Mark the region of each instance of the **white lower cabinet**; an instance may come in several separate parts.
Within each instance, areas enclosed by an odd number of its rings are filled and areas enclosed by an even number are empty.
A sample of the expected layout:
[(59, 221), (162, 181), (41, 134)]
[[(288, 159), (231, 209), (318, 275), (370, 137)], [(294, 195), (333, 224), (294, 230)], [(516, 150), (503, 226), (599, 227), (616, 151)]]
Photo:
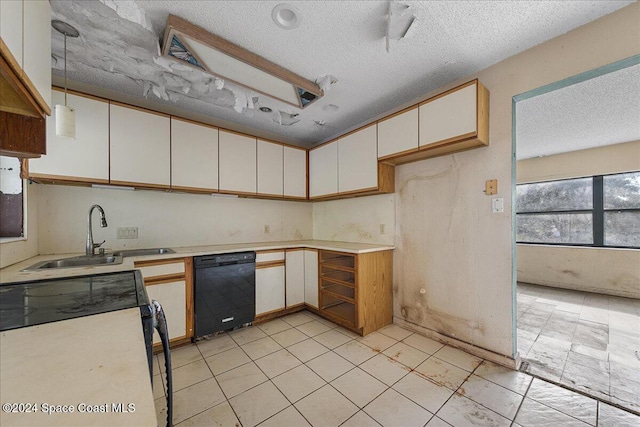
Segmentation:
[[(162, 306), (167, 320), (169, 339), (180, 338), (184, 338), (187, 334), (187, 326), (185, 306), (186, 302), (186, 285), (184, 280), (163, 283), (151, 284), (146, 286), (147, 293), (150, 300), (157, 300)], [(157, 331), (154, 331), (154, 338), (153, 343), (156, 344), (161, 342)]]
[(317, 309), (318, 307), (318, 252), (315, 250), (304, 250), (304, 302), (309, 305)]
[(255, 276), (256, 294), (256, 316), (285, 308), (285, 265), (277, 265), (279, 266), (261, 267), (257, 267)]
[(286, 252), (286, 309), (305, 302), (305, 275), (304, 252), (303, 250), (291, 250)]

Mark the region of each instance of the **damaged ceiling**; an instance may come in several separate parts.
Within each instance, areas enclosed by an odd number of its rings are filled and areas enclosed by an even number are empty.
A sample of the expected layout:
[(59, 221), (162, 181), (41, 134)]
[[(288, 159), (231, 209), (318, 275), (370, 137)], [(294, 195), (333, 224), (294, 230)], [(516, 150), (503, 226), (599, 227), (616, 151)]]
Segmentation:
[[(390, 5), (388, 1), (291, 1), (305, 19), (297, 29), (281, 29), (270, 18), (277, 1), (176, 1), (52, 0), (52, 19), (60, 19), (76, 27), (81, 37), (67, 41), (69, 87), (169, 113), (306, 147), (332, 138), (438, 88), (627, 5), (633, 1), (404, 1)], [(325, 91), (324, 96), (303, 110), (220, 79), (161, 55), (160, 43), (169, 14), (174, 14), (316, 83)], [(52, 29), (52, 63), (54, 83), (62, 86), (63, 64), (63, 36)]]

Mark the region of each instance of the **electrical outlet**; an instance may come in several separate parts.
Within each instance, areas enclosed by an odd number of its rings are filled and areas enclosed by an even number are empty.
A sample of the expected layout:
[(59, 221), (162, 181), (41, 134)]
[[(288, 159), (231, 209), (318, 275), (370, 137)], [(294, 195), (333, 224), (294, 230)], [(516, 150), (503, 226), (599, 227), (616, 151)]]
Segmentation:
[(270, 229), (269, 225), (264, 225), (264, 232), (265, 234), (269, 234), (270, 233)]
[(137, 239), (138, 237), (138, 228), (136, 227), (118, 227), (117, 230), (117, 239)]

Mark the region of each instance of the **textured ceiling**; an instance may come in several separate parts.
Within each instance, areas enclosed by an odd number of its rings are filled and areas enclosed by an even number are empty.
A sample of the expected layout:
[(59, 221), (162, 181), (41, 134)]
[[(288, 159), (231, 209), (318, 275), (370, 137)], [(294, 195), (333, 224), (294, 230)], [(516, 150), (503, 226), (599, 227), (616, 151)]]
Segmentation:
[[(387, 1), (292, 1), (304, 17), (301, 26), (294, 30), (282, 30), (271, 21), (271, 11), (280, 1), (134, 1), (90, 0), (70, 1), (52, 0), (52, 15), (77, 27), (81, 38), (68, 40), (68, 74), (71, 87), (99, 94), (103, 91), (120, 94), (134, 103), (236, 129), (308, 147), (337, 135), (440, 87), (627, 5), (630, 1), (405, 1), (416, 18), (404, 39), (391, 41), (389, 53), (385, 48)], [(217, 89), (208, 76), (158, 57), (158, 45), (169, 13), (179, 16), (292, 71), (312, 81), (331, 75), (337, 79), (321, 99), (302, 111), (260, 95), (258, 105), (299, 115), (297, 123), (287, 126), (275, 122), (272, 114), (246, 108), (239, 113), (233, 108), (245, 98), (256, 95), (227, 84), (221, 91)], [(52, 62), (54, 81), (60, 85), (62, 72), (63, 36), (52, 30)]]
[(518, 102), (516, 106), (516, 152), (518, 160), (567, 152), (632, 141), (640, 140), (640, 65), (635, 65), (525, 100)]

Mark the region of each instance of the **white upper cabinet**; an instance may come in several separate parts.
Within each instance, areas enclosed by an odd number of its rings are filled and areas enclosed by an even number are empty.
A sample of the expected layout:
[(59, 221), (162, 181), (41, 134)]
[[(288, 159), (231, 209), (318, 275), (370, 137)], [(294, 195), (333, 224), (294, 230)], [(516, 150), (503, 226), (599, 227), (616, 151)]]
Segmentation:
[(153, 113), (110, 103), (110, 179), (116, 183), (145, 185), (162, 188), (170, 186), (170, 120), (168, 116)]
[(29, 0), (23, 2), (24, 11), (23, 20), (23, 69), (25, 74), (32, 83), (34, 88), (38, 93), (48, 108), (50, 108), (51, 104), (51, 9), (49, 1), (37, 1)]
[(418, 106), (414, 108), (378, 122), (377, 127), (378, 134), (377, 138), (378, 154), (379, 159), (405, 152), (412, 150), (417, 150), (419, 145), (418, 136)]
[(374, 124), (339, 139), (338, 142), (338, 172), (339, 193), (349, 192), (367, 189), (374, 189), (378, 187), (377, 139), (376, 125)]
[(220, 130), (219, 133), (219, 185), (220, 191), (255, 194), (257, 189), (256, 178), (257, 180), (256, 142), (256, 138)]
[(18, 68), (15, 73), (22, 81), (31, 93), (42, 111), (49, 112), (51, 105), (51, 9), (50, 1), (21, 0), (0, 0), (0, 37), (13, 58), (7, 59), (10, 65)]
[(19, 66), (22, 67), (23, 61), (23, 4), (22, 0), (2, 0), (0, 3), (0, 37)]
[(259, 194), (281, 196), (283, 195), (283, 145), (276, 144), (258, 139), (257, 142), (257, 191)]
[(477, 80), (469, 84), (453, 90), (431, 99), (420, 105), (419, 110), (419, 125), (420, 147), (426, 146), (438, 143), (444, 143), (467, 136), (473, 136), (477, 131), (478, 116), (477, 111)]
[(314, 149), (309, 152), (309, 197), (311, 198), (334, 194), (338, 194), (338, 141), (334, 141)]
[(178, 189), (191, 189), (207, 191), (218, 191), (218, 129), (181, 120), (171, 117), (171, 187)]
[[(29, 172), (31, 176), (41, 176), (46, 175), (84, 181), (102, 183), (108, 183), (109, 179), (109, 103), (101, 100), (69, 94), (67, 104), (76, 110), (76, 138), (72, 139), (56, 136), (55, 127), (55, 111), (46, 120), (47, 154), (39, 158), (29, 160)], [(64, 104), (64, 93), (59, 91), (53, 91), (51, 97), (53, 102), (57, 104)]]
[(284, 146), (284, 197), (307, 198), (307, 157), (306, 150)]

